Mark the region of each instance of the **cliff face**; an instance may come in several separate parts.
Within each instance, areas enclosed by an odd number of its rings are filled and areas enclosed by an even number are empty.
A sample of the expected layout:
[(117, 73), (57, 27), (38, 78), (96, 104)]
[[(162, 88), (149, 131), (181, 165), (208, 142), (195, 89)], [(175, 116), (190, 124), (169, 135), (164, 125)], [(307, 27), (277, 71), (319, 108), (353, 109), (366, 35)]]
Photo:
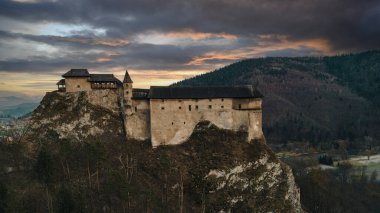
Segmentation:
[[(152, 150), (150, 142), (134, 141), (127, 141), (123, 134), (122, 123), (117, 104), (117, 95), (109, 91), (96, 93), (59, 94), (55, 92), (47, 94), (33, 115), (30, 130), (26, 138), (31, 142), (39, 140), (39, 147), (35, 151), (33, 159), (37, 159), (35, 168), (40, 168), (39, 164), (42, 151), (48, 152), (48, 159), (43, 152), (43, 159), (51, 160), (48, 186), (52, 204), (48, 208), (59, 209), (62, 204), (62, 189), (65, 193), (65, 200), (69, 196), (73, 211), (94, 212), (102, 211), (155, 212), (223, 212), (229, 211), (236, 212), (302, 212), (299, 190), (295, 184), (291, 169), (279, 160), (263, 141), (246, 142), (247, 133), (220, 129), (208, 121), (199, 123), (186, 143), (175, 146), (162, 146)], [(45, 190), (36, 184), (26, 189), (24, 193), (45, 194)], [(36, 205), (42, 205), (36, 209), (40, 210), (46, 202), (36, 201)], [(31, 178), (31, 182), (38, 181)]]
[(120, 112), (118, 96), (117, 92), (112, 90), (96, 90), (98, 91), (74, 93), (65, 93), (51, 92), (46, 94), (39, 106), (33, 113), (32, 119), (29, 132), (34, 139), (39, 138), (54, 138), (65, 139), (73, 141), (83, 141), (96, 139), (98, 140), (102, 139), (106, 142), (112, 142), (116, 139), (120, 138), (124, 134)]
[(194, 184), (199, 177), (203, 182), (192, 189), (202, 195), (202, 190), (206, 191), (207, 203), (211, 206), (213, 211), (226, 210), (231, 210), (238, 212), (244, 211), (267, 212), (302, 212), (300, 200), (299, 190), (295, 184), (293, 175), (291, 169), (285, 164), (278, 160), (274, 154), (263, 141), (258, 140), (251, 143), (245, 143), (245, 132), (238, 132), (223, 130), (208, 122), (201, 122), (197, 126), (191, 137), (186, 143), (175, 148), (178, 156), (185, 155), (189, 159), (183, 159), (181, 163), (185, 165), (188, 169), (186, 177), (189, 177), (190, 185)]

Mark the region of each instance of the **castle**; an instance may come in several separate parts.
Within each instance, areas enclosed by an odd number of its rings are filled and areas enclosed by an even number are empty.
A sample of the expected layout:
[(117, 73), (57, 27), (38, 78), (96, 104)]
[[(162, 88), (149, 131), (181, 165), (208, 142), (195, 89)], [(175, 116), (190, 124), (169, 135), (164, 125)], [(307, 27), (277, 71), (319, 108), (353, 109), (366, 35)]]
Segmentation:
[(201, 121), (209, 121), (220, 128), (237, 131), (240, 130), (248, 133), (247, 141), (263, 138), (262, 125), (262, 94), (251, 85), (225, 87), (221, 86), (215, 87), (182, 87), (160, 86), (151, 86), (150, 89), (141, 89), (133, 88), (133, 82), (126, 70), (123, 82), (119, 80), (112, 74), (90, 74), (87, 69), (72, 69), (61, 76), (64, 78), (57, 83), (59, 92), (73, 92), (103, 90), (107, 89), (114, 90), (120, 95), (120, 105), (122, 113), (126, 135), (128, 139), (145, 140), (150, 139), (153, 147), (164, 145), (171, 145), (180, 144), (187, 140), (192, 133), (196, 125)]

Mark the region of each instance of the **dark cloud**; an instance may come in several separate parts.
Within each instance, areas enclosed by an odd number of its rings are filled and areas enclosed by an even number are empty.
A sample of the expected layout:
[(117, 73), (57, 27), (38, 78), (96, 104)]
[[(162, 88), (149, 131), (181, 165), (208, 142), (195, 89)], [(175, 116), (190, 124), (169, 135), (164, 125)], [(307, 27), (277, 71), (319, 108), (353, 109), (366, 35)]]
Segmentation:
[[(0, 46), (2, 41), (11, 42), (18, 39), (51, 45), (60, 50), (54, 55), (38, 56), (34, 56), (27, 59), (9, 59), (0, 61), (0, 71), (10, 71), (21, 72), (26, 70), (30, 72), (50, 72), (58, 68), (63, 69), (67, 69), (71, 67), (76, 67), (99, 68), (110, 69), (113, 67), (127, 67), (137, 70), (197, 70), (212, 69), (215, 67), (208, 65), (188, 65), (193, 59), (210, 51), (224, 51), (233, 49), (249, 43), (249, 40), (226, 47), (222, 45), (192, 45), (188, 46), (170, 45), (159, 45), (143, 43), (131, 43), (116, 45), (110, 45), (100, 41), (105, 41), (106, 37), (97, 37), (89, 35), (93, 37), (77, 36), (61, 36), (35, 35), (0, 31)], [(232, 60), (224, 60), (224, 63), (230, 62)], [(115, 43), (115, 38), (111, 40)], [(252, 45), (254, 40), (250, 40)]]
[[(0, 61), (0, 70), (5, 71), (24, 72), (22, 71), (35, 72), (50, 72), (69, 69), (73, 67), (84, 67), (89, 68), (109, 70), (114, 67), (126, 67), (137, 70), (185, 70), (192, 69), (197, 70), (210, 68), (210, 66), (203, 66), (187, 65), (195, 56), (207, 51), (207, 47), (199, 46), (185, 48), (173, 45), (134, 44), (129, 44), (112, 48), (112, 52), (107, 52), (111, 49), (107, 46), (94, 44), (95, 45), (83, 45), (82, 43), (56, 42), (55, 45), (69, 46), (69, 49), (60, 49), (59, 57), (39, 56), (26, 59), (11, 59)], [(20, 34), (14, 34), (16, 38), (30, 39), (41, 42), (51, 43), (52, 41), (48, 39), (44, 39), (45, 36), (27, 36)], [(0, 32), (0, 40), (2, 37), (10, 38), (12, 34), (5, 34)], [(91, 52), (93, 47), (106, 52), (95, 53)]]
[[(15, 72), (62, 72), (73, 67), (82, 67), (106, 71), (116, 67), (127, 67), (134, 70), (211, 70), (221, 65), (230, 63), (248, 57), (321, 55), (349, 51), (357, 51), (380, 48), (380, 2), (376, 0), (210, 0), (137, 0), (133, 1), (127, 0), (71, 0), (43, 1), (35, 3), (25, 3), (8, 0), (0, 0), (0, 17), (34, 26), (50, 23), (83, 26), (88, 26), (84, 28), (72, 29), (67, 33), (52, 35), (13, 30), (12, 22), (0, 22), (0, 44), (1, 48), (0, 71)], [(180, 38), (179, 43), (161, 42), (158, 38), (154, 44), (139, 40), (139, 35), (166, 34), (174, 33), (174, 38), (178, 32), (191, 34), (202, 33), (207, 35), (200, 39)], [(43, 46), (25, 57), (13, 58), (4, 56), (9, 49), (3, 49), (16, 41), (16, 40)], [(321, 40), (329, 47), (317, 48)], [(318, 42), (314, 45), (305, 45), (307, 41)], [(299, 46), (283, 45), (288, 42)], [(227, 35), (234, 38), (226, 38), (222, 35)], [(55, 49), (49, 52), (48, 48)], [(207, 34), (214, 35), (210, 38)], [(38, 55), (32, 55), (35, 51)]]
[(165, 0), (144, 0), (128, 1), (110, 0), (106, 1), (100, 0), (65, 0), (54, 2), (28, 3), (21, 3), (4, 0), (0, 2), (0, 15), (29, 22), (55, 21), (65, 23), (82, 23), (107, 30), (107, 35), (113, 37), (130, 36), (140, 32), (159, 31), (164, 32), (180, 30), (190, 28), (201, 32), (228, 33), (241, 36), (247, 36), (261, 34), (270, 34), (287, 35), (292, 40), (322, 38), (328, 40), (333, 48), (337, 50), (359, 50), (380, 48), (380, 2), (376, 0), (271, 0), (254, 0), (250, 1), (244, 0), (199, 0), (187, 1)]

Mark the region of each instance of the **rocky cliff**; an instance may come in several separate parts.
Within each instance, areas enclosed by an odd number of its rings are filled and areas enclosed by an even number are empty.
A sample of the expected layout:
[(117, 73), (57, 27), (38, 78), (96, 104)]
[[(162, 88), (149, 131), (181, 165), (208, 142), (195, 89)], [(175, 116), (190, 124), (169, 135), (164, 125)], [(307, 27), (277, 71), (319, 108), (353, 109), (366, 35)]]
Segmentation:
[(8, 180), (8, 186), (16, 185), (15, 191), (21, 191), (26, 195), (14, 199), (19, 200), (10, 209), (16, 211), (27, 208), (37, 211), (53, 210), (58, 211), (64, 210), (88, 212), (292, 212), (301, 212), (300, 195), (290, 168), (279, 160), (263, 141), (245, 142), (246, 133), (222, 130), (206, 120), (198, 124), (188, 141), (183, 144), (175, 146), (164, 146), (152, 149), (149, 142), (125, 140), (117, 102), (117, 95), (109, 90), (93, 93), (64, 94), (55, 92), (48, 93), (33, 114), (30, 128), (24, 140), (36, 147), (25, 161), (33, 164), (32, 171), (25, 171), (28, 181), (27, 185), (12, 183), (15, 179)]
[(36, 110), (33, 113), (29, 133), (34, 139), (39, 138), (44, 139), (57, 137), (60, 139), (65, 139), (73, 141), (82, 141), (101, 140), (105, 142), (113, 142), (124, 135), (122, 122), (123, 122), (119, 105), (119, 97), (116, 91), (110, 90), (98, 90), (90, 92), (67, 93), (51, 92), (47, 93)]

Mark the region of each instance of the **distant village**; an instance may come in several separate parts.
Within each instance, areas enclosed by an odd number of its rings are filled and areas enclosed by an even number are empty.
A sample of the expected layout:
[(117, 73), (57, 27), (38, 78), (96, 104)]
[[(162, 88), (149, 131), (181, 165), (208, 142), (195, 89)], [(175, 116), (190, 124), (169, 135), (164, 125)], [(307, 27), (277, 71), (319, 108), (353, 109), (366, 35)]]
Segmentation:
[(19, 139), (26, 130), (28, 121), (28, 119), (19, 119), (9, 118), (7, 119), (0, 119), (0, 142), (6, 142), (10, 143), (15, 141)]

